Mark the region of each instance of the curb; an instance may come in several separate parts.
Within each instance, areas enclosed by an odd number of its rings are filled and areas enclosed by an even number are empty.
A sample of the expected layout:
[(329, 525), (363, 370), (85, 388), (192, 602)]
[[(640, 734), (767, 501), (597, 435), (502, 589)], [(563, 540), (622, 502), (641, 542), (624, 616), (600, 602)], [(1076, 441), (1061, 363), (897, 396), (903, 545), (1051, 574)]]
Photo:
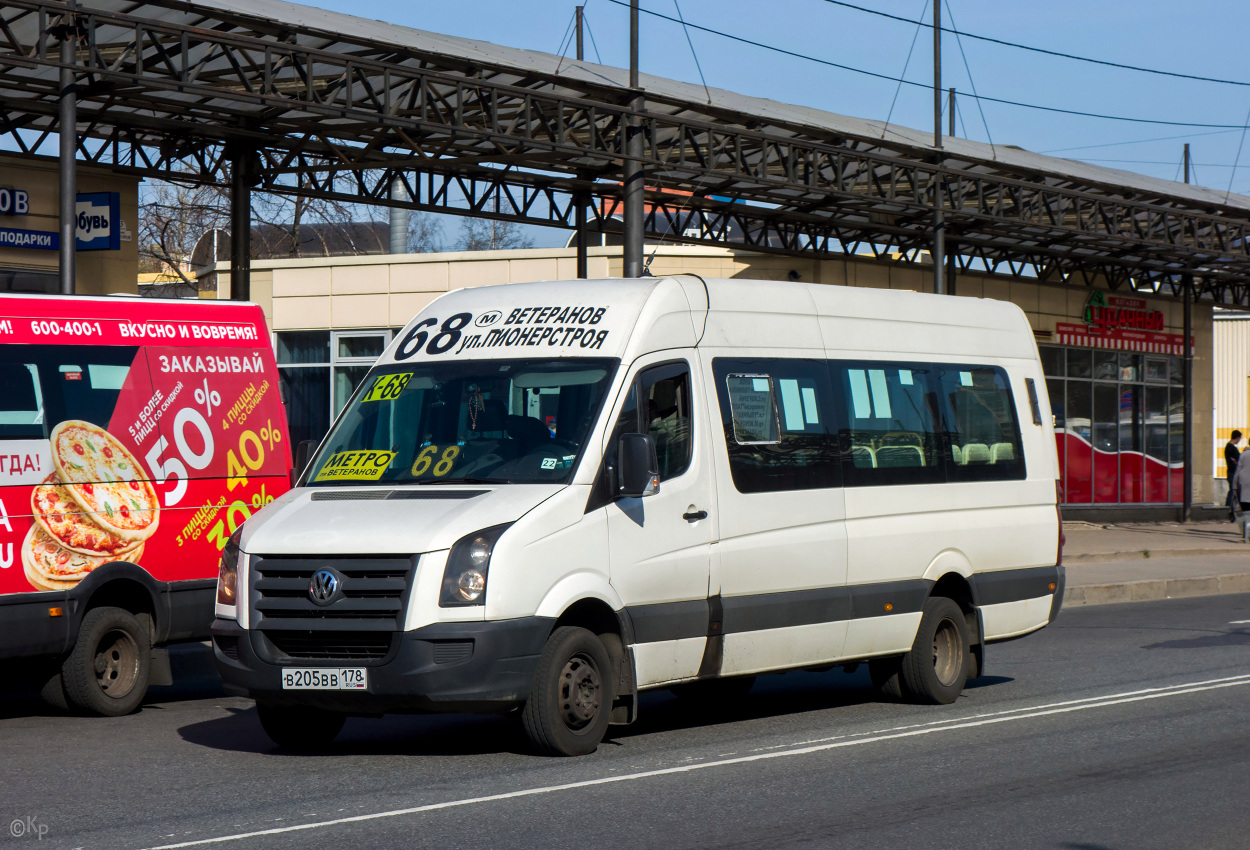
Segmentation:
[(1102, 563), (1133, 560), (1198, 557), (1242, 556), (1250, 555), (1250, 545), (1243, 549), (1221, 548), (1197, 549), (1151, 549), (1115, 552), (1077, 554), (1071, 555), (1064, 553), (1064, 563)]
[(1066, 587), (1063, 607), (1072, 607), (1158, 600), (1162, 599), (1196, 597), (1230, 594), (1250, 593), (1250, 573), (1189, 578), (1146, 580), (1109, 584)]

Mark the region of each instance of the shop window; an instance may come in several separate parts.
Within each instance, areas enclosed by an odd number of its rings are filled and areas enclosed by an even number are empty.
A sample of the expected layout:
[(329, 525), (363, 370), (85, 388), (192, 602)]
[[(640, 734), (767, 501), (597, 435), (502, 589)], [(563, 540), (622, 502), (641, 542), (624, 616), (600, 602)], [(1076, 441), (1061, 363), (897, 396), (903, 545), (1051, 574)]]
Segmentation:
[(1090, 350), (1068, 349), (1066, 357), (1067, 373), (1068, 378), (1091, 378), (1093, 373), (1093, 352)]
[(1039, 352), (1043, 367), (1043, 371), (1046, 376), (1055, 376), (1062, 377), (1065, 372), (1065, 349), (1052, 346), (1039, 346)]

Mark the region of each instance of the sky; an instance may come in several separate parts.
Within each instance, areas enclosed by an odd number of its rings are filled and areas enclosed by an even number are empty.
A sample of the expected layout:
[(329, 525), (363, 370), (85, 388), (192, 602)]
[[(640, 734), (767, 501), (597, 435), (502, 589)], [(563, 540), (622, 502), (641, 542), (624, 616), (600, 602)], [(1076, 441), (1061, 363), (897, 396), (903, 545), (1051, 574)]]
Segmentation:
[[(1250, 73), (1244, 45), (1250, 10), (1244, 0), (1215, 0), (1186, 4), (1160, 0), (1060, 0), (1026, 3), (1015, 0), (945, 0), (942, 23), (968, 33), (1111, 62), (1247, 83), (1236, 85), (1188, 80), (1091, 64), (944, 34), (942, 87), (958, 89), (957, 135), (1180, 181), (1182, 145), (1190, 142), (1194, 183), (1250, 194), (1250, 147), (1240, 150), (1250, 118)], [(926, 130), (933, 126), (931, 89), (899, 84), (737, 42), (644, 13), (640, 17), (640, 70), (698, 84), (703, 78), (708, 86)], [(932, 82), (932, 33), (913, 22), (932, 20), (931, 0), (847, 0), (855, 5), (904, 17), (908, 22), (891, 20), (824, 0), (640, 0), (641, 8), (800, 54), (930, 86)], [(391, 23), (515, 47), (561, 53), (577, 5), (569, 0), (372, 0), (366, 16)], [(621, 67), (628, 65), (628, 7), (612, 0), (586, 0), (586, 58)], [(1089, 118), (972, 100), (972, 91), (980, 95), (1064, 109), (1132, 118), (1236, 127), (1190, 127)], [(360, 2), (317, 0), (310, 5), (361, 16)], [(562, 244), (566, 233), (534, 227), (537, 245)]]

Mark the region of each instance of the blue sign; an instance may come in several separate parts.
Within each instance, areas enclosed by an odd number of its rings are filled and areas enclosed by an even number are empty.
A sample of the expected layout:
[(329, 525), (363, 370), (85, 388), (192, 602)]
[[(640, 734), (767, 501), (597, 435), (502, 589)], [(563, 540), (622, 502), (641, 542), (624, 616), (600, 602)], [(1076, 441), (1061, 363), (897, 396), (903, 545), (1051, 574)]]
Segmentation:
[(115, 192), (77, 194), (76, 199), (76, 250), (120, 250), (120, 194)]
[(0, 215), (20, 216), (29, 214), (29, 196), (27, 191), (19, 189), (13, 189), (5, 187), (0, 187)]
[(59, 250), (59, 234), (55, 232), (36, 231), (10, 228), (0, 228), (0, 247), (54, 250)]

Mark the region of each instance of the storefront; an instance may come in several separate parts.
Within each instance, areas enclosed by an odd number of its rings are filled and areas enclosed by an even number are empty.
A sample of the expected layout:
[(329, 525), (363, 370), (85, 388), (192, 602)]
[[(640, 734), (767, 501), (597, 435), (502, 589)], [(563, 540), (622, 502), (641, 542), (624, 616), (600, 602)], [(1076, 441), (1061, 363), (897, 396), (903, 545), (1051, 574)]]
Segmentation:
[[(1183, 499), (1184, 471), (1181, 305), (1169, 299), (1121, 295), (1100, 289), (1042, 284), (1032, 280), (966, 274), (957, 279), (957, 295), (1012, 301), (1027, 314), (1039, 345), (1055, 419), (1055, 433), (1063, 475), (1065, 516), (1132, 516), (1172, 519)], [(258, 261), (253, 264), (252, 292), (270, 317), (275, 334), (278, 364), (287, 387), (293, 439), (319, 439), (390, 337), (437, 294), (461, 287), (573, 277), (575, 258), (571, 249), (529, 250)], [(821, 260), (768, 256), (722, 248), (663, 246), (654, 254), (652, 271), (658, 275), (690, 271), (705, 277), (757, 278), (924, 291), (931, 286), (931, 273), (924, 266), (887, 265), (859, 259)], [(1205, 459), (1212, 449), (1212, 310), (1197, 304), (1194, 309), (1194, 458)], [(620, 276), (619, 247), (591, 248), (591, 277)], [(1200, 460), (1192, 491), (1196, 504), (1213, 501), (1212, 480)], [(201, 283), (224, 298), (228, 292), (228, 268), (222, 263)]]
[[(57, 160), (46, 157), (19, 156), (0, 153), (0, 291), (59, 292), (59, 176)], [(79, 164), (77, 171), (77, 197), (76, 292), (82, 294), (137, 293), (138, 255), (136, 238), (138, 177), (115, 174), (109, 169)]]
[(1166, 314), (1139, 297), (1110, 296), (1094, 290), (1088, 298), (1081, 322), (1056, 322), (1053, 337), (1068, 346), (1039, 345), (1055, 422), (1056, 440), (1063, 477), (1064, 503), (1070, 505), (1180, 504), (1184, 493), (1184, 447), (1183, 336), (1167, 332)]

